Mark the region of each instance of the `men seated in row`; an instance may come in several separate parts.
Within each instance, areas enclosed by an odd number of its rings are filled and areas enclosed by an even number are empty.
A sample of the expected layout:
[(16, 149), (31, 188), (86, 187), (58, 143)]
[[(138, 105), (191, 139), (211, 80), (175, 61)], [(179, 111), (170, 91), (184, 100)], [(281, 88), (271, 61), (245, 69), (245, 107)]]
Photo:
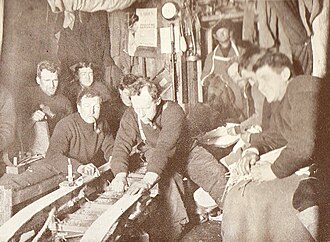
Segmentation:
[[(264, 130), (260, 133), (250, 137), (250, 147), (243, 151), (242, 158), (238, 161), (236, 171), (240, 176), (245, 177), (251, 182), (232, 187), (225, 198), (222, 232), (223, 241), (312, 241), (317, 240), (317, 207), (310, 206), (315, 195), (315, 178), (308, 178), (308, 174), (298, 171), (302, 168), (307, 167), (316, 162), (313, 155), (315, 149), (316, 133), (317, 103), (320, 84), (320, 80), (311, 76), (294, 76), (291, 62), (284, 54), (268, 52), (254, 64), (253, 69), (259, 90), (266, 98), (269, 103), (279, 102), (277, 109), (272, 111), (268, 129)], [(260, 155), (283, 146), (284, 148), (275, 160), (259, 160)], [(245, 229), (248, 224), (249, 229)]]
[(24, 147), (25, 151), (32, 151), (32, 153), (38, 153), (45, 154), (48, 144), (48, 139), (52, 134), (56, 124), (60, 120), (64, 117), (72, 113), (72, 107), (70, 101), (65, 96), (58, 92), (59, 80), (58, 76), (59, 72), (59, 68), (55, 63), (48, 61), (43, 61), (38, 64), (36, 82), (39, 85), (25, 88), (22, 94), (19, 98), (19, 111), (22, 117), (21, 124), (22, 126), (20, 132), (22, 132)]
[(102, 101), (100, 94), (94, 90), (89, 88), (85, 88), (79, 94), (77, 100), (77, 112), (73, 113), (59, 121), (50, 140), (50, 144), (46, 156), (46, 161), (53, 165), (58, 170), (65, 173), (67, 172), (68, 158), (72, 159), (71, 160), (74, 172), (77, 172), (82, 174), (93, 175), (98, 173), (97, 167), (110, 160), (114, 141), (111, 132), (107, 123), (105, 120), (100, 119), (100, 112)]
[[(182, 223), (187, 223), (187, 213), (178, 188), (182, 186), (182, 175), (189, 177), (192, 181), (202, 187), (205, 191), (209, 192), (218, 205), (221, 206), (221, 199), (226, 183), (225, 175), (226, 170), (207, 150), (196, 144), (190, 136), (187, 125), (185, 114), (180, 105), (171, 101), (163, 101), (160, 97), (160, 91), (154, 83), (145, 80), (141, 80), (132, 85), (131, 96), (132, 107), (127, 109), (122, 118), (116, 138), (112, 156), (111, 165), (115, 177), (111, 184), (112, 188), (119, 192), (123, 192), (127, 184), (127, 177), (129, 170), (130, 160), (129, 158), (133, 148), (138, 142), (144, 142), (141, 150), (147, 165), (147, 170), (142, 181), (134, 184), (128, 189), (127, 193), (132, 194), (141, 193), (147, 190), (158, 181), (165, 206), (167, 212), (163, 214), (163, 218), (167, 219), (167, 223), (180, 230)], [(180, 235), (168, 232), (163, 235), (168, 236), (172, 239), (176, 238)]]

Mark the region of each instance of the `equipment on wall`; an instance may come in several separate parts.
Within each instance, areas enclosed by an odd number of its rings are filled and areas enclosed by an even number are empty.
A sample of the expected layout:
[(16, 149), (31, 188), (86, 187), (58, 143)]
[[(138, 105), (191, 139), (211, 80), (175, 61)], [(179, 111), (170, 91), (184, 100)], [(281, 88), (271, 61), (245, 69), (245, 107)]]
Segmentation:
[[(171, 52), (171, 60), (170, 58), (171, 64), (172, 85), (172, 98), (174, 102), (178, 101), (177, 98), (178, 85), (177, 66), (176, 68), (177, 62), (177, 56), (175, 46), (175, 31), (174, 26), (175, 28), (174, 22), (170, 23), (170, 32)], [(179, 16), (179, 6), (174, 2), (167, 2), (162, 6), (161, 13), (162, 11), (162, 16), (167, 20), (172, 21), (176, 20)]]

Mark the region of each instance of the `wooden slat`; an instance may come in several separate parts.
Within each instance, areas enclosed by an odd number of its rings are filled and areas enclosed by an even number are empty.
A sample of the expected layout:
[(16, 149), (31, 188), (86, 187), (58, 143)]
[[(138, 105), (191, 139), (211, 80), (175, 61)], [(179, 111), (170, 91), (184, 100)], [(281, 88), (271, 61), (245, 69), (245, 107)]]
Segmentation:
[(11, 189), (5, 186), (0, 186), (0, 201), (1, 205), (0, 210), (0, 225), (1, 225), (7, 221), (8, 220), (9, 220), (12, 214), (12, 200), (13, 198)]
[(16, 213), (13, 217), (0, 227), (0, 241), (9, 241), (20, 228), (30, 220), (33, 216), (42, 211), (42, 210), (58, 200), (62, 197), (70, 193), (76, 189), (76, 187), (65, 187), (67, 188), (62, 188), (55, 191), (45, 196), (38, 200)]
[(142, 194), (130, 195), (124, 194), (122, 198), (121, 198), (113, 205), (106, 211), (96, 220), (92, 224), (85, 233), (80, 241), (83, 242), (88, 242), (92, 241), (99, 242), (104, 241), (107, 237), (107, 235), (112, 227), (113, 227), (123, 214), (129, 209), (141, 198)]
[[(59, 188), (53, 192), (48, 194), (34, 202), (30, 204), (23, 209), (18, 212), (4, 224), (0, 228), (0, 241), (2, 242), (9, 241), (15, 234), (21, 228), (37, 214), (43, 210), (56, 202), (65, 196), (71, 193), (80, 189), (86, 184), (96, 179), (96, 177), (85, 177), (84, 183), (80, 186), (68, 187)], [(102, 173), (110, 169), (110, 163), (108, 162), (99, 168), (100, 172)]]

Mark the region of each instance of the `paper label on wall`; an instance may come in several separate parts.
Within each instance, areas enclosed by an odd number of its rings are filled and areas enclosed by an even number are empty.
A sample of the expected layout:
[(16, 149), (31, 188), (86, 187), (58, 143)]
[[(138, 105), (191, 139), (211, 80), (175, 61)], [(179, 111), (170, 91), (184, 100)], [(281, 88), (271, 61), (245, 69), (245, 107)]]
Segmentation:
[[(171, 28), (169, 27), (163, 27), (165, 28), (160, 28), (160, 37), (161, 53), (172, 53), (171, 44)], [(174, 26), (174, 47), (176, 52), (179, 52), (180, 50), (180, 31), (179, 26)]]
[(138, 46), (157, 47), (157, 8), (142, 8), (140, 9), (136, 9), (136, 14), (138, 15), (139, 19), (137, 23), (138, 25), (138, 29), (136, 33), (136, 41)]

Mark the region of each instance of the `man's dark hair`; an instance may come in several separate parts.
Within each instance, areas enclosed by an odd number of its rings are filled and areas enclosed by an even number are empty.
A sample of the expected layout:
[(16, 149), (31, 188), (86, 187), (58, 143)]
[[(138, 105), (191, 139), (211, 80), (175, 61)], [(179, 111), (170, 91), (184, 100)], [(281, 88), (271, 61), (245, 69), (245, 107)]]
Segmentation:
[(267, 65), (272, 68), (277, 72), (280, 73), (286, 66), (291, 71), (291, 75), (294, 75), (292, 63), (288, 57), (285, 54), (277, 52), (278, 53), (268, 52), (260, 58), (255, 64), (253, 67), (253, 71), (255, 72), (260, 68), (266, 65)]
[(101, 71), (100, 67), (95, 64), (91, 62), (86, 61), (82, 61), (82, 62), (77, 63), (74, 67), (73, 73), (74, 71), (74, 77), (76, 81), (79, 81), (79, 69), (84, 68), (88, 68), (92, 69), (93, 73), (94, 81), (98, 81), (102, 80), (101, 75)]
[(41, 75), (42, 70), (46, 69), (47, 70), (53, 73), (57, 73), (56, 72), (59, 74), (60, 69), (57, 63), (46, 60), (39, 62), (37, 66), (37, 76), (40, 77)]
[(239, 59), (238, 70), (238, 72), (241, 76), (241, 72), (243, 69), (248, 70), (252, 70), (253, 66), (257, 61), (260, 58), (265, 54), (267, 50), (258, 46), (253, 45), (246, 49), (246, 50)]
[[(82, 88), (82, 89), (79, 93), (77, 97), (77, 101), (76, 102), (79, 106), (81, 103), (81, 101), (83, 97), (91, 98), (96, 97), (100, 97), (98, 98), (102, 99), (100, 93), (94, 89), (89, 87), (87, 88)], [(101, 101), (102, 103), (102, 100)]]
[(221, 28), (225, 28), (229, 30), (230, 31), (232, 31), (233, 27), (233, 22), (231, 20), (227, 19), (222, 19), (213, 26), (212, 31), (213, 35), (216, 34), (217, 31)]
[(139, 77), (133, 74), (128, 74), (124, 76), (121, 81), (118, 87), (118, 88), (122, 90), (126, 88), (128, 88), (134, 83), (138, 80)]
[(141, 91), (143, 87), (147, 86), (148, 88), (149, 93), (153, 100), (157, 100), (160, 96), (160, 89), (158, 85), (150, 81), (146, 78), (139, 77), (137, 81), (133, 84), (131, 85), (130, 92), (130, 96), (139, 95), (140, 95)]

